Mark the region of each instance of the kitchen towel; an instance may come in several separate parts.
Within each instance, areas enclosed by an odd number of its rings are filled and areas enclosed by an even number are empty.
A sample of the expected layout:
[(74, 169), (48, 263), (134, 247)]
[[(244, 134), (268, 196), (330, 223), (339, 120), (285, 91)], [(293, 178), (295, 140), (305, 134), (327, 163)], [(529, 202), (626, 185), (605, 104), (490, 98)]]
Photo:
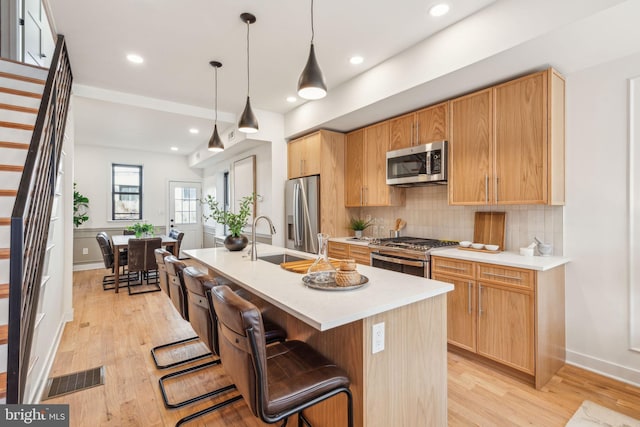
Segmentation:
[(591, 401), (585, 400), (566, 425), (566, 427), (591, 427), (595, 426), (618, 427), (640, 427), (640, 421), (599, 405)]

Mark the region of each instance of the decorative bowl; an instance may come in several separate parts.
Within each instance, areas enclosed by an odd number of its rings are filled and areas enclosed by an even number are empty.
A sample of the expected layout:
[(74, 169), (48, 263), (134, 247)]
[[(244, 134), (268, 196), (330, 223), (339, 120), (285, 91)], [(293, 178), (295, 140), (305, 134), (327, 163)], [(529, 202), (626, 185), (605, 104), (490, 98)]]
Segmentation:
[(550, 256), (552, 253), (552, 246), (551, 244), (539, 243), (537, 246), (538, 251), (541, 256)]
[(497, 251), (499, 249), (499, 245), (485, 245), (485, 248), (488, 250), (493, 251)]
[(460, 241), (459, 244), (461, 247), (467, 248), (471, 246), (472, 242), (468, 241)]
[(337, 270), (335, 277), (335, 281), (336, 285), (341, 287), (357, 285), (361, 282), (361, 274), (354, 270), (347, 270), (345, 271), (341, 270)]
[(484, 244), (480, 243), (472, 243), (471, 246), (472, 248), (477, 249), (482, 249), (484, 248)]

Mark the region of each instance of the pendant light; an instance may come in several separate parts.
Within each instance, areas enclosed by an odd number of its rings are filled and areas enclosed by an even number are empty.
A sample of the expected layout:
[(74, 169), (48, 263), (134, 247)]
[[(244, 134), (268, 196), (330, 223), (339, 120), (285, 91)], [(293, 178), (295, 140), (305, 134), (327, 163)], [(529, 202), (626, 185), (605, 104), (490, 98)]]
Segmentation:
[(314, 30), (313, 7), (313, 0), (311, 0), (311, 35), (312, 33), (309, 57), (305, 67), (300, 75), (298, 83), (298, 95), (303, 98), (309, 100), (313, 100), (320, 99), (326, 96), (327, 88), (325, 80), (315, 55), (314, 42)]
[(210, 61), (210, 65), (215, 68), (215, 120), (213, 133), (209, 141), (208, 146), (208, 150), (214, 152), (219, 152), (224, 150), (224, 145), (218, 133), (217, 126), (217, 117), (218, 113), (217, 108), (217, 75), (218, 69), (223, 65), (217, 61)]
[(250, 87), (249, 60), (250, 57), (249, 52), (249, 26), (256, 22), (256, 17), (250, 13), (243, 13), (239, 16), (247, 25), (247, 98), (245, 108), (238, 124), (238, 131), (245, 133), (256, 133), (258, 130), (258, 121), (251, 108), (249, 92)]

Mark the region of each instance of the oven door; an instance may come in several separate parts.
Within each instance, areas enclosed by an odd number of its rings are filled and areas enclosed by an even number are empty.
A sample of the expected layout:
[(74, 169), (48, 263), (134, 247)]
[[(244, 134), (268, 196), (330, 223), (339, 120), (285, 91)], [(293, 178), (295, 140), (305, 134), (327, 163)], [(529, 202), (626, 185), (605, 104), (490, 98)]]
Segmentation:
[(420, 260), (401, 258), (382, 255), (373, 251), (370, 256), (371, 258), (371, 266), (393, 271), (395, 271), (421, 277), (429, 278), (429, 262)]

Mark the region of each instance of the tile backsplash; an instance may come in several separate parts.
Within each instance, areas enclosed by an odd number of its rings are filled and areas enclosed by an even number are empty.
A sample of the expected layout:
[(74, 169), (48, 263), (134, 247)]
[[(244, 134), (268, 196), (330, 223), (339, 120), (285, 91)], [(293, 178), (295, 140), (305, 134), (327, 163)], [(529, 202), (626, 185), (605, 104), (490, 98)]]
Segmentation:
[(406, 204), (402, 207), (351, 208), (349, 214), (353, 216), (371, 217), (376, 222), (363, 233), (367, 237), (388, 237), (390, 229), (394, 227), (396, 218), (403, 218), (408, 224), (400, 233), (401, 235), (456, 240), (473, 240), (474, 216), (476, 211), (489, 211), (506, 212), (506, 231), (505, 242), (507, 251), (518, 251), (520, 247), (526, 247), (537, 238), (547, 243), (553, 244), (553, 255), (563, 255), (563, 206), (523, 205), (477, 206), (448, 206), (447, 185), (439, 186), (413, 187), (406, 189)]

